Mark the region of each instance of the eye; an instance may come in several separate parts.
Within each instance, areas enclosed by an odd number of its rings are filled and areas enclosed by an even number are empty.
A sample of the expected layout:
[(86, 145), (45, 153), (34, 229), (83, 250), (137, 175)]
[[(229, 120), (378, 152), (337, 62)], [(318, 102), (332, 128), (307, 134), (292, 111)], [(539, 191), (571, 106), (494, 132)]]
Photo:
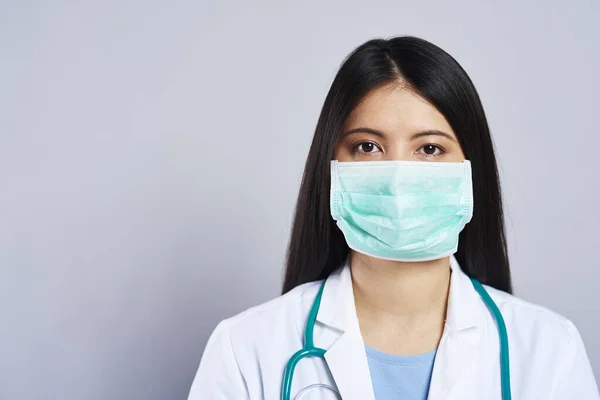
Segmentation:
[(381, 148), (376, 144), (372, 142), (363, 142), (356, 144), (354, 147), (355, 151), (359, 152), (360, 153), (366, 153), (370, 154), (380, 152)]
[(433, 158), (445, 153), (445, 152), (440, 146), (433, 144), (426, 144), (417, 150), (417, 154), (418, 153), (428, 158)]

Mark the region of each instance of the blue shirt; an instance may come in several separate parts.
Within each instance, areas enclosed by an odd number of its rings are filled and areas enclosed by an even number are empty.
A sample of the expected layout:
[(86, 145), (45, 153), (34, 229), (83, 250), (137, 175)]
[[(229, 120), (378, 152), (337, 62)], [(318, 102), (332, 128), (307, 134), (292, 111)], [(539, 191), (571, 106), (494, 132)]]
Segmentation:
[(412, 356), (397, 356), (384, 353), (365, 345), (372, 383), (376, 400), (395, 400), (399, 399), (406, 400), (425, 400), (427, 399), (436, 352), (435, 350), (428, 353)]

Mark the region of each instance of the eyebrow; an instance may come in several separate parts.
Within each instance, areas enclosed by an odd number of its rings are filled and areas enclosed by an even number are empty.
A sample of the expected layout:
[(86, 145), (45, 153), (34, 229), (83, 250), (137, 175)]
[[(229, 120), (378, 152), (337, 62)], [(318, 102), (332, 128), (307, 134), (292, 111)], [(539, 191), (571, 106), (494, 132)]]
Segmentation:
[[(444, 137), (456, 143), (456, 139), (449, 134), (445, 132), (437, 130), (425, 130), (412, 134), (410, 138), (411, 141), (422, 137), (429, 136), (439, 136)], [(363, 127), (359, 127), (348, 131), (344, 133), (344, 137), (345, 136), (355, 133), (367, 133), (372, 134), (381, 138), (386, 138), (385, 134), (377, 130), (371, 128)]]
[(437, 130), (429, 130), (425, 131), (417, 132), (410, 137), (410, 140), (415, 140), (421, 137), (430, 136), (441, 136), (446, 138), (456, 143), (456, 139), (451, 135), (445, 132)]
[(385, 135), (381, 132), (377, 130), (369, 128), (363, 127), (359, 127), (346, 132), (345, 132), (343, 136), (346, 136), (355, 133), (367, 133), (372, 134), (381, 138), (385, 138)]

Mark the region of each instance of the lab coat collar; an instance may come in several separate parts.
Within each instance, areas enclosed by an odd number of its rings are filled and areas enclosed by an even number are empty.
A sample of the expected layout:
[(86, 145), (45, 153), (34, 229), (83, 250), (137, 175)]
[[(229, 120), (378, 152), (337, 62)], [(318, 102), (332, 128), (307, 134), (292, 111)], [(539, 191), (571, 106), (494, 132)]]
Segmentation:
[(485, 305), (474, 288), (470, 278), (464, 273), (455, 257), (451, 255), (450, 260), (450, 266), (452, 271), (448, 301), (446, 323), (453, 331), (458, 332), (481, 325), (485, 320), (482, 315), (485, 311)]
[[(331, 274), (325, 285), (322, 300), (317, 319), (320, 322), (339, 331), (344, 332), (351, 328), (357, 327), (357, 321), (352, 284), (352, 278), (348, 260), (346, 265)], [(454, 256), (450, 256), (451, 276), (447, 310), (446, 323), (452, 331), (457, 332), (474, 327), (483, 322), (481, 315), (484, 311), (484, 305), (473, 287), (469, 277), (463, 272)]]
[(315, 345), (326, 349), (324, 357), (340, 394), (343, 399), (375, 400), (368, 362), (355, 308), (350, 268), (348, 264), (333, 274), (326, 281), (321, 304), (316, 320), (323, 323), (327, 329), (319, 329), (319, 335), (315, 337)]
[(351, 272), (348, 260), (345, 265), (334, 272), (327, 278), (323, 292), (321, 303), (317, 317), (317, 321), (342, 332), (346, 331), (350, 322), (356, 317), (356, 312), (355, 308)]

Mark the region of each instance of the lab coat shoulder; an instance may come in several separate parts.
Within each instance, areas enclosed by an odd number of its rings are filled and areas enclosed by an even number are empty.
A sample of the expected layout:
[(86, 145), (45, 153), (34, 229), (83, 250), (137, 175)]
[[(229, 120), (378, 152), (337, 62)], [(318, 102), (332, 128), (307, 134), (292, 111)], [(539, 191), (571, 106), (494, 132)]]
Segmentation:
[(598, 400), (600, 396), (598, 389), (582, 338), (577, 328), (572, 321), (547, 308), (537, 305), (496, 289), (486, 286), (486, 289), (502, 313), (508, 330), (511, 359), (511, 365), (513, 369), (512, 379), (519, 384), (519, 371), (523, 371), (520, 375), (529, 377), (533, 374), (538, 374), (541, 382), (547, 382), (551, 387), (551, 400), (573, 399)]
[[(260, 375), (261, 365), (282, 365), (281, 354), (290, 354), (285, 349), (297, 349), (302, 348), (303, 324), (322, 281), (303, 284), (283, 295), (242, 312), (219, 323), (208, 340), (189, 394), (188, 400), (265, 398), (263, 391), (267, 382), (262, 382), (266, 377)], [(267, 377), (267, 379), (281, 379), (282, 377)]]

